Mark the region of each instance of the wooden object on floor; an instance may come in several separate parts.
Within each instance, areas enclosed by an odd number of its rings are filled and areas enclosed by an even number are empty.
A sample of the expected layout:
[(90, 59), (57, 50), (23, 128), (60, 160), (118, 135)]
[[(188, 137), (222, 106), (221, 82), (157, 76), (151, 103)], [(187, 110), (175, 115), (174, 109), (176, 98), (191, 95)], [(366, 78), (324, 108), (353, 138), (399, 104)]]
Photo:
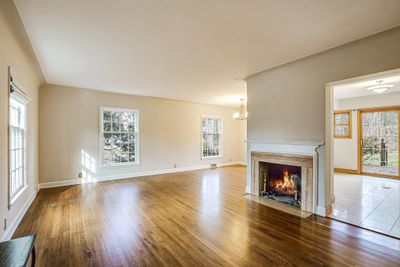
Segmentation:
[(259, 204), (243, 197), (246, 184), (246, 168), (241, 166), (231, 166), (222, 168), (201, 170), (87, 184), (40, 190), (15, 233), (15, 237), (37, 232), (37, 266), (241, 266), (389, 266), (396, 266), (400, 261), (400, 241), (395, 239), (329, 219), (313, 216), (304, 219)]
[(31, 266), (35, 266), (35, 246), (34, 248), (35, 235), (31, 235), (19, 238), (0, 243), (0, 266), (5, 267), (12, 267), (27, 266), (29, 258), (31, 262)]

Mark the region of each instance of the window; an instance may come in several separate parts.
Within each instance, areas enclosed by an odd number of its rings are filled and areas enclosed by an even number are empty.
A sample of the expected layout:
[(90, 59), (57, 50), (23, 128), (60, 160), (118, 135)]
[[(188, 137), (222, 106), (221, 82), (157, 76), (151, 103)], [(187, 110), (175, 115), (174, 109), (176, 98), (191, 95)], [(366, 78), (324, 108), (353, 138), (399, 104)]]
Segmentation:
[(203, 116), (202, 119), (202, 159), (209, 158), (214, 158), (222, 156), (222, 117), (217, 117)]
[(139, 120), (138, 111), (134, 110), (111, 108), (100, 108), (101, 124), (101, 137), (102, 159), (103, 166), (114, 166), (132, 164), (139, 164), (139, 142), (138, 127)]
[(352, 122), (351, 111), (338, 111), (334, 113), (334, 134), (335, 138), (352, 138), (352, 129), (351, 124)]
[(10, 89), (9, 106), (9, 159), (9, 205), (13, 204), (20, 194), (23, 192), (27, 185), (26, 172), (27, 172), (26, 165), (27, 167), (26, 156), (26, 113), (27, 105), (30, 101), (29, 99), (16, 83), (14, 83), (12, 77), (10, 77), (10, 84), (9, 91)]

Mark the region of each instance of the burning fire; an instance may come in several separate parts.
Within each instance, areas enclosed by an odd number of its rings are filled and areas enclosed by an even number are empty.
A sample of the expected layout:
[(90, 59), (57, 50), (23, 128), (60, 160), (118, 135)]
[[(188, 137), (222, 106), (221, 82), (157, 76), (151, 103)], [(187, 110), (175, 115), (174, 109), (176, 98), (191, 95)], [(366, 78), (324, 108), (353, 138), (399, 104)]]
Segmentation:
[(290, 178), (289, 173), (286, 169), (283, 173), (283, 180), (279, 180), (275, 183), (274, 187), (280, 191), (290, 193), (294, 193), (296, 192), (295, 183), (291, 177)]

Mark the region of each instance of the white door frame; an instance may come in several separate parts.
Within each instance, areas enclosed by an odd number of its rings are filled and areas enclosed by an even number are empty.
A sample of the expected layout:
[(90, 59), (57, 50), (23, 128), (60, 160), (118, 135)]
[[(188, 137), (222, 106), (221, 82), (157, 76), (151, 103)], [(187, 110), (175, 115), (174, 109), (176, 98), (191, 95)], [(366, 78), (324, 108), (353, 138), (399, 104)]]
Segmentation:
[(325, 185), (325, 195), (326, 203), (334, 203), (335, 199), (334, 194), (334, 145), (333, 126), (334, 96), (333, 94), (335, 86), (351, 83), (372, 80), (380, 78), (385, 78), (397, 75), (400, 75), (400, 68), (397, 69), (381, 72), (347, 79), (331, 82), (325, 84), (325, 143), (326, 147), (325, 178), (326, 176)]

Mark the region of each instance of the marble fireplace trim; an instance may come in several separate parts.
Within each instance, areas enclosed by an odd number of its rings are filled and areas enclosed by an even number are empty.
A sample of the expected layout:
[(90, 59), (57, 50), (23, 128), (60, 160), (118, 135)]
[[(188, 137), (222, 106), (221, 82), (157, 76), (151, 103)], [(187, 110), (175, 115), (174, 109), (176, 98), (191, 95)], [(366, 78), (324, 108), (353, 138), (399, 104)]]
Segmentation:
[(247, 174), (246, 193), (253, 195), (259, 194), (253, 190), (255, 190), (253, 186), (254, 180), (253, 181), (254, 173), (254, 155), (252, 158), (252, 154), (256, 154), (261, 155), (262, 153), (275, 154), (279, 155), (279, 154), (288, 156), (288, 155), (308, 157), (312, 157), (312, 175), (311, 184), (312, 188), (308, 193), (313, 195), (311, 196), (312, 202), (307, 208), (308, 211), (319, 214), (317, 210), (317, 197), (318, 179), (317, 180), (318, 172), (318, 156), (315, 150), (320, 146), (317, 144), (272, 144), (255, 142), (247, 141)]

